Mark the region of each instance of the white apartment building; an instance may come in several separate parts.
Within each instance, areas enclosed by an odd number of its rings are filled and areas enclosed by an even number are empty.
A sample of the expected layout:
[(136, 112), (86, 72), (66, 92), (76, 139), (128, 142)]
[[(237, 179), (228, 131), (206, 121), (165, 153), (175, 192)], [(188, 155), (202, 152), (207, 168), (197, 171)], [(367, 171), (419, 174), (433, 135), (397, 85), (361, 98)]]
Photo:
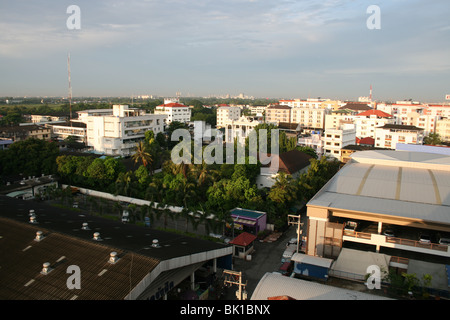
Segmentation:
[(249, 109), (252, 114), (258, 116), (262, 116), (264, 113), (267, 106), (250, 106)]
[(219, 106), (217, 109), (216, 118), (217, 122), (216, 123), (216, 127), (220, 128), (225, 126), (225, 122), (239, 120), (241, 116), (241, 108), (239, 107), (223, 106)]
[(344, 124), (337, 128), (326, 128), (323, 137), (323, 155), (335, 158), (340, 160), (342, 153), (342, 148), (348, 145), (355, 144), (356, 138), (356, 129), (354, 124)]
[(344, 124), (352, 124), (354, 123), (355, 115), (344, 111), (336, 111), (328, 115), (327, 113), (325, 116), (325, 128), (332, 128), (336, 129), (340, 127)]
[(394, 122), (393, 116), (380, 110), (372, 109), (373, 110), (368, 110), (358, 114), (352, 118), (356, 128), (356, 137), (360, 138), (360, 139), (369, 137), (371, 138), (375, 138), (375, 128), (383, 126), (386, 124), (393, 124)]
[(314, 131), (307, 135), (300, 136), (298, 140), (298, 145), (301, 146), (305, 146), (314, 149), (319, 158), (323, 155), (323, 148), (324, 140), (322, 139), (322, 135), (320, 131), (314, 132)]
[(190, 107), (180, 103), (172, 100), (165, 100), (164, 104), (160, 105), (155, 108), (155, 114), (166, 115), (165, 124), (169, 125), (171, 122), (175, 121), (183, 123), (187, 123), (190, 122), (191, 116), (191, 111)]
[(377, 127), (375, 130), (375, 147), (393, 149), (395, 150), (397, 143), (408, 144), (423, 144), (424, 130), (415, 126), (402, 125), (392, 124), (386, 124), (381, 127)]
[(114, 156), (129, 156), (133, 154), (136, 147), (137, 143), (145, 138), (145, 132), (151, 130), (156, 134), (164, 131), (164, 120), (168, 117), (164, 114), (146, 114), (143, 110), (131, 109), (126, 105), (114, 105), (112, 110), (88, 110), (79, 112), (79, 121), (85, 122), (87, 129), (87, 145), (93, 148), (96, 152)]
[(254, 129), (260, 122), (256, 120), (247, 117), (243, 116), (237, 120), (228, 120), (224, 122), (225, 132), (225, 136), (224, 141), (227, 143), (234, 143), (234, 139), (237, 139), (237, 142), (241, 144), (245, 144), (245, 140)]

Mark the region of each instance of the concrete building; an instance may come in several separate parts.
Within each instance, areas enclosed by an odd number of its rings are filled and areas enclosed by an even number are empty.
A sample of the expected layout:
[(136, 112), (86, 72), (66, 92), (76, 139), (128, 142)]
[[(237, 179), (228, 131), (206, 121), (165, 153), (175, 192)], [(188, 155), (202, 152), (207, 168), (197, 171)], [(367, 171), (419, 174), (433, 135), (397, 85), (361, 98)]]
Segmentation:
[(240, 119), (241, 117), (241, 108), (239, 107), (223, 106), (219, 106), (217, 109), (216, 120), (217, 118), (216, 127), (219, 127), (217, 128), (225, 127), (225, 122), (229, 123), (231, 121), (236, 121)]
[(25, 124), (27, 125), (12, 126), (4, 127), (0, 127), (0, 138), (10, 139), (15, 142), (23, 140), (30, 138), (45, 140), (51, 140), (51, 129), (47, 127), (33, 124)]
[(397, 143), (418, 144), (422, 144), (424, 138), (423, 129), (419, 128), (415, 126), (402, 125), (390, 124), (385, 124), (384, 126), (375, 128), (375, 147), (382, 148), (395, 149)]
[(307, 203), (308, 232), (306, 251), (308, 255), (332, 258), (337, 257), (343, 247), (353, 244), (365, 247), (363, 250), (394, 254), (395, 256), (404, 257), (412, 252), (443, 259), (447, 265), (450, 257), (450, 246), (438, 243), (450, 234), (450, 218), (448, 211), (450, 204), (450, 157), (445, 155), (420, 152), (385, 150), (355, 152), (347, 164)]
[(439, 134), (440, 137), (443, 142), (450, 142), (450, 118), (443, 118), (445, 119), (438, 120), (436, 124), (436, 129), (435, 133)]
[(155, 110), (155, 114), (160, 115), (166, 115), (164, 122), (168, 125), (172, 122), (175, 121), (183, 123), (189, 123), (191, 120), (191, 111), (190, 107), (185, 105), (178, 102), (172, 102), (172, 100), (165, 100), (165, 103), (156, 107)]
[(291, 121), (291, 112), (292, 108), (288, 106), (284, 105), (271, 105), (266, 108), (265, 121), (266, 123), (278, 125), (281, 121), (281, 123), (286, 123)]
[(290, 122), (300, 125), (304, 131), (314, 131), (321, 130), (325, 129), (325, 117), (329, 111), (328, 109), (318, 108), (314, 108), (301, 107), (297, 108), (291, 108), (291, 117)]
[(319, 158), (323, 155), (323, 146), (324, 141), (322, 138), (322, 134), (320, 131), (316, 132), (317, 131), (313, 131), (309, 134), (299, 136), (298, 141), (298, 145), (301, 146), (311, 147), (315, 151)]
[(59, 124), (53, 125), (49, 125), (52, 129), (52, 136), (58, 140), (63, 140), (71, 136), (75, 138), (79, 142), (86, 144), (87, 140), (87, 126), (85, 123), (72, 121), (71, 123)]
[(238, 119), (234, 120), (225, 120), (222, 124), (225, 128), (225, 137), (224, 141), (227, 143), (234, 143), (235, 138), (241, 144), (245, 144), (245, 140), (254, 129), (260, 122), (256, 120), (243, 116)]
[(355, 144), (356, 138), (356, 132), (355, 125), (351, 124), (344, 124), (337, 129), (330, 128), (330, 129), (326, 128), (322, 138), (323, 140), (323, 155), (338, 159), (339, 160), (342, 155), (342, 148), (348, 145)]
[(368, 110), (358, 114), (352, 118), (356, 128), (356, 137), (361, 139), (369, 137), (371, 138), (375, 138), (375, 128), (378, 127), (383, 126), (386, 124), (393, 124), (394, 122), (393, 116), (382, 111), (373, 109), (372, 110)]
[(129, 156), (133, 154), (137, 143), (145, 138), (145, 132), (151, 130), (156, 134), (164, 131), (164, 121), (168, 115), (162, 114), (146, 114), (143, 110), (135, 109), (131, 109), (126, 105), (114, 105), (113, 109), (99, 110), (87, 110), (79, 113), (79, 121), (86, 123), (87, 133), (87, 145), (93, 148), (95, 152), (101, 153), (112, 156)]

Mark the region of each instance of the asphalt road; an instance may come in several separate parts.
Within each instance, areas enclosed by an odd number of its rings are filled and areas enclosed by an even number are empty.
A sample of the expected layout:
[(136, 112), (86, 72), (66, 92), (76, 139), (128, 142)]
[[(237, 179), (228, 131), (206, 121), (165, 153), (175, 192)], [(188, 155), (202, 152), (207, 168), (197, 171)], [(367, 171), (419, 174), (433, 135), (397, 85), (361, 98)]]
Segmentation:
[[(246, 287), (247, 295), (247, 299), (249, 301), (257, 285), (266, 272), (272, 272), (277, 271), (282, 264), (281, 259), (287, 243), (291, 238), (296, 237), (296, 230), (291, 226), (274, 242), (269, 243), (256, 241), (254, 245), (256, 251), (252, 253), (250, 261), (236, 258), (234, 258), (233, 265), (233, 271), (241, 271), (243, 275), (243, 283), (247, 283)], [(224, 299), (229, 300), (237, 300), (236, 293), (238, 286), (233, 286), (226, 289)]]

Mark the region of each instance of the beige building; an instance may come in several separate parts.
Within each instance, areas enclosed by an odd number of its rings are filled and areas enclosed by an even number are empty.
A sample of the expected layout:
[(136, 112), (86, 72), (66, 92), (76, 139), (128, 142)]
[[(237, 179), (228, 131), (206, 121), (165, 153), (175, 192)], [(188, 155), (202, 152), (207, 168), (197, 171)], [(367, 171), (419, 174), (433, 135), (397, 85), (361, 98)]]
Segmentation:
[(436, 133), (439, 134), (440, 137), (442, 141), (446, 142), (450, 142), (450, 118), (445, 118), (447, 119), (442, 119), (437, 121), (436, 126)]
[(2, 138), (9, 139), (15, 142), (23, 140), (30, 138), (45, 140), (51, 140), (51, 128), (43, 126), (26, 124), (26, 125), (13, 126), (7, 127), (0, 127), (0, 137)]
[(265, 118), (265, 122), (277, 125), (280, 123), (286, 123), (291, 122), (291, 107), (284, 105), (271, 105), (273, 106), (268, 106), (266, 109)]
[(389, 251), (400, 257), (408, 251), (447, 258), (450, 258), (450, 247), (442, 242), (450, 233), (450, 217), (448, 209), (450, 205), (450, 156), (421, 152), (385, 150), (355, 152), (347, 164), (307, 203), (307, 255), (336, 258), (344, 246), (355, 244), (364, 247), (369, 251), (384, 252)]
[(239, 107), (223, 106), (219, 106), (217, 109), (216, 118), (217, 122), (216, 123), (216, 127), (220, 128), (221, 127), (225, 127), (225, 123), (231, 121), (236, 121), (240, 119), (241, 115), (241, 108)]

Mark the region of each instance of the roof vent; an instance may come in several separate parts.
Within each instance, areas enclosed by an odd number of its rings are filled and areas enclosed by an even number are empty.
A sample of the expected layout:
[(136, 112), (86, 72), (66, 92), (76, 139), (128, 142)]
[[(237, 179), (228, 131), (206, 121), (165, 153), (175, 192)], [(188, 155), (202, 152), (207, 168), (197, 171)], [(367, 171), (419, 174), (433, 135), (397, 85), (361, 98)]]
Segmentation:
[(41, 273), (41, 274), (46, 275), (52, 271), (52, 268), (50, 268), (50, 264), (49, 262), (45, 262), (43, 265), (43, 267)]
[(42, 240), (44, 238), (43, 233), (42, 231), (37, 231), (36, 234), (35, 241), (39, 241), (38, 242)]
[(152, 242), (152, 247), (157, 248), (159, 248), (160, 247), (158, 239), (154, 239)]
[(36, 217), (34, 216), (30, 216), (30, 221), (28, 221), (32, 224), (37, 224), (38, 223)]
[(90, 229), (88, 225), (89, 224), (85, 222), (85, 223), (82, 224), (82, 230), (90, 230)]
[(117, 252), (112, 252), (111, 251), (109, 260), (108, 262), (112, 264), (115, 264), (119, 259), (117, 255)]
[(100, 238), (100, 234), (99, 232), (95, 232), (93, 235), (93, 240), (98, 241), (102, 241), (101, 236)]

